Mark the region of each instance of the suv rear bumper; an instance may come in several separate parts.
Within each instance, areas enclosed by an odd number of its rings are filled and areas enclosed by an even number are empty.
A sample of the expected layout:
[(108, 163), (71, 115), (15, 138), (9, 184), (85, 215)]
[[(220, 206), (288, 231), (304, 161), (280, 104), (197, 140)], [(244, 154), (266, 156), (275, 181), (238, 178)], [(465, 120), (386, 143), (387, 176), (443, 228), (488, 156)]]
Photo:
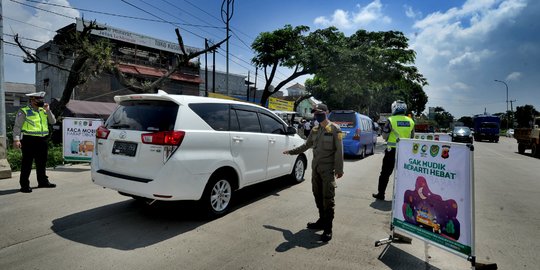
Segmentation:
[(201, 197), (207, 182), (212, 174), (179, 174), (177, 167), (174, 172), (167, 170), (165, 166), (153, 179), (140, 178), (116, 173), (99, 169), (99, 168), (94, 160), (92, 163), (91, 177), (93, 182), (100, 186), (128, 194), (156, 200), (176, 201), (183, 200), (199, 200)]

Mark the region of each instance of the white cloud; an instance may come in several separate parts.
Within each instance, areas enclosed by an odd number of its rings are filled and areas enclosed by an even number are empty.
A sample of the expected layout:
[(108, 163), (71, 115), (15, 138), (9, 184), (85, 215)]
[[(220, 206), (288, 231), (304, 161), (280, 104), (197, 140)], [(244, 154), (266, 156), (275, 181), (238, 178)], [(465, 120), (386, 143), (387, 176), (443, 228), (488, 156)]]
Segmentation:
[(342, 29), (346, 29), (346, 30), (368, 25), (377, 22), (381, 22), (388, 25), (392, 21), (390, 17), (384, 15), (382, 11), (383, 7), (380, 0), (375, 0), (364, 7), (357, 5), (358, 11), (356, 12), (351, 12), (340, 9), (335, 10), (333, 15), (329, 18), (322, 16), (318, 17), (314, 20), (314, 24), (325, 27), (332, 26)]
[(449, 61), (449, 66), (452, 67), (464, 65), (472, 65), (480, 63), (482, 60), (492, 56), (494, 53), (486, 49), (479, 51), (466, 51), (454, 58)]
[[(23, 1), (26, 4), (37, 7), (31, 8), (12, 1), (3, 1), (4, 25), (4, 33), (10, 35), (19, 34), (21, 42), (26, 46), (32, 48), (37, 48), (53, 38), (56, 30), (69, 24), (75, 22), (72, 18), (80, 16), (78, 11), (54, 6), (43, 3), (36, 4), (34, 3)], [(10, 68), (5, 68), (5, 75), (6, 81), (22, 82), (33, 83), (35, 79), (35, 66), (32, 64), (23, 64), (21, 58), (10, 55), (5, 55), (5, 66)], [(17, 55), (24, 55), (19, 48), (6, 44), (5, 51), (10, 54)], [(51, 0), (46, 3), (67, 6), (71, 6), (68, 0)], [(14, 43), (13, 38), (9, 36), (5, 36), (6, 41)], [(50, 13), (54, 12), (58, 14)], [(38, 42), (31, 40), (37, 40)]]
[(522, 75), (520, 72), (513, 72), (506, 77), (506, 81), (515, 81), (520, 79)]
[(415, 11), (412, 7), (408, 5), (404, 5), (405, 11), (406, 16), (409, 18), (414, 19), (422, 17), (422, 12), (418, 11)]
[[(509, 74), (507, 80), (516, 80), (521, 77), (521, 72), (510, 72), (532, 64), (521, 60), (517, 67), (511, 67), (512, 63), (508, 59), (516, 58), (519, 53), (529, 52), (531, 56), (539, 54), (538, 44), (534, 41), (528, 43), (526, 38), (518, 40), (518, 36), (512, 35), (511, 29), (520, 29), (519, 25), (529, 27), (521, 16), (528, 6), (528, 0), (468, 0), (461, 6), (439, 11), (429, 14), (424, 18), (415, 22), (413, 26), (416, 32), (411, 38), (410, 46), (417, 52), (416, 65), (425, 76), (430, 84), (424, 88), (430, 99), (428, 106), (442, 106), (455, 115), (463, 115), (479, 113), (478, 105), (487, 107), (491, 112), (504, 111), (505, 105), (504, 100), (486, 92), (486, 83), (492, 81), (494, 77), (503, 77), (502, 74)], [(513, 47), (508, 47), (508, 43), (503, 46), (503, 42), (512, 42), (518, 43)], [(458, 102), (458, 97), (466, 97), (463, 102)], [(530, 29), (529, 35), (534, 35), (534, 29)], [(503, 33), (501, 29), (509, 29)], [(531, 36), (531, 40), (537, 39)]]

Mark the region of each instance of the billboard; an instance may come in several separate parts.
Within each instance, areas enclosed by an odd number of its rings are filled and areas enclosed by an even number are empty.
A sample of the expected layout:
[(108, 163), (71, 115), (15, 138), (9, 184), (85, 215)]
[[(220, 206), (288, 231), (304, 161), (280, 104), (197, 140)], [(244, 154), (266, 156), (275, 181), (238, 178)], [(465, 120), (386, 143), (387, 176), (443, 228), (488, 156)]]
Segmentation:
[(401, 139), (398, 144), (394, 188), (394, 195), (392, 215), (392, 223), (394, 230), (404, 232), (466, 258), (474, 254), (474, 218), (473, 183), (473, 151), (467, 145), (441, 141), (427, 140)]
[(63, 130), (63, 156), (65, 161), (83, 161), (91, 162), (92, 157), (96, 140), (95, 136), (97, 128), (103, 124), (103, 119), (75, 118), (64, 118), (62, 122)]
[(288, 101), (283, 99), (279, 99), (274, 97), (269, 97), (268, 109), (274, 110), (285, 111), (294, 111), (294, 101)]

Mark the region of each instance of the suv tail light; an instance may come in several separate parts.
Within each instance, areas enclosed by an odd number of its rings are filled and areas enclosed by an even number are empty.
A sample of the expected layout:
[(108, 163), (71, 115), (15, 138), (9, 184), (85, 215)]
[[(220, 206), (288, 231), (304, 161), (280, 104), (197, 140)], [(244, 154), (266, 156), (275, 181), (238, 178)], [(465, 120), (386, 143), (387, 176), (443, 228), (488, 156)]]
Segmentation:
[(101, 126), (97, 128), (96, 133), (96, 138), (101, 139), (107, 139), (108, 136), (110, 132), (105, 126)]
[(162, 131), (160, 132), (141, 134), (141, 138), (142, 142), (146, 144), (165, 145), (177, 146), (180, 145), (185, 135), (185, 131)]
[(360, 140), (360, 137), (361, 129), (358, 128), (353, 136), (353, 140)]

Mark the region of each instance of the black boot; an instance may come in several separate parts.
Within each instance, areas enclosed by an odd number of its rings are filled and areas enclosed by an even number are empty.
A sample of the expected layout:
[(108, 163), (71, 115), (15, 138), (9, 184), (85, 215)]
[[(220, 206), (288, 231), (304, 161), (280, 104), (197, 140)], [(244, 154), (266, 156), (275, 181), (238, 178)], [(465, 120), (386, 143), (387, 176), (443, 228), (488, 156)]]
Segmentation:
[(385, 198), (384, 194), (379, 193), (376, 193), (372, 194), (373, 198), (380, 200), (384, 200)]
[(332, 230), (330, 229), (325, 229), (322, 235), (321, 236), (321, 241), (323, 242), (327, 242), (331, 240), (332, 238)]
[(307, 223), (307, 227), (308, 229), (319, 230), (323, 230), (324, 228), (324, 221), (320, 218), (315, 222), (309, 222)]

